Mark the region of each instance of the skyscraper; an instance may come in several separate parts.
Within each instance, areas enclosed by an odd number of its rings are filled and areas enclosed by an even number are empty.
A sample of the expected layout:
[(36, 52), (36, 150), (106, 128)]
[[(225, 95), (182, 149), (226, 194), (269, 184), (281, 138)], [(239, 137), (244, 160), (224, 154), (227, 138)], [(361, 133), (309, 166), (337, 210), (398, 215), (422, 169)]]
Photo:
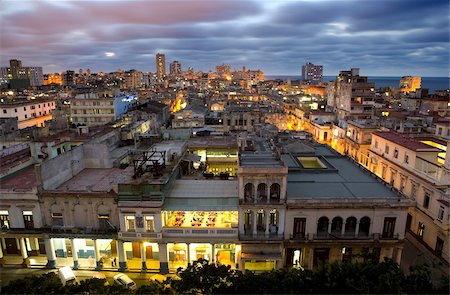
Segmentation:
[(22, 67), (22, 62), (21, 60), (11, 59), (10, 62), (10, 69), (12, 77), (10, 78), (15, 79), (19, 79), (19, 72)]
[(163, 54), (157, 53), (156, 56), (156, 69), (157, 77), (159, 78), (163, 78), (166, 74), (166, 70), (165, 55)]
[(315, 65), (309, 62), (302, 66), (302, 80), (309, 81), (315, 84), (320, 82), (322, 81), (323, 71), (323, 66), (321, 65)]
[(170, 75), (175, 76), (180, 74), (181, 72), (181, 63), (178, 61), (173, 61), (170, 65)]

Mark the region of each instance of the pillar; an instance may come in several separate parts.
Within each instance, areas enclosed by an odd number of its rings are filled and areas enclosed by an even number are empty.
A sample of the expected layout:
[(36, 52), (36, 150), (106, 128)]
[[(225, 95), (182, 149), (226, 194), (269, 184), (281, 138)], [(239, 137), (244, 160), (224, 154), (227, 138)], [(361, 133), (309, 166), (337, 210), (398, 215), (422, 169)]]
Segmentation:
[(284, 234), (285, 220), (285, 210), (284, 208), (277, 214), (279, 214), (278, 219), (278, 235), (282, 235)]
[(1, 245), (2, 249), (6, 249), (6, 243), (4, 238), (1, 238)]
[(159, 250), (160, 268), (160, 272), (161, 274), (165, 274), (169, 273), (168, 258), (167, 243), (158, 243)]
[(102, 268), (102, 260), (99, 249), (98, 244), (98, 240), (94, 239), (94, 252), (96, 264), (96, 270), (101, 270)]
[(74, 239), (70, 239), (72, 252), (73, 262), (73, 269), (75, 269), (75, 270), (79, 268), (78, 254), (78, 250), (75, 243)]
[(124, 243), (123, 241), (119, 240), (117, 240), (117, 249), (119, 265), (118, 271), (124, 272), (127, 268), (126, 256), (123, 243)]
[(213, 243), (209, 244), (211, 245), (211, 264), (216, 264), (215, 249), (215, 244)]
[(187, 265), (189, 266), (191, 263), (190, 248), (190, 243), (186, 243), (187, 247)]
[(20, 238), (20, 249), (23, 260), (22, 265), (23, 267), (28, 268), (30, 266), (30, 262), (28, 256), (27, 249), (26, 245), (25, 238)]
[(345, 228), (346, 222), (347, 221), (343, 220), (341, 231), (341, 236), (344, 236), (345, 232)]
[(245, 214), (243, 209), (240, 209), (238, 213), (239, 215), (238, 222), (239, 230), (239, 234), (244, 234), (245, 232)]
[(266, 189), (267, 203), (268, 205), (270, 202), (270, 184), (267, 184)]
[(358, 237), (359, 233), (359, 229), (360, 223), (358, 220), (356, 223), (355, 233), (355, 237)]
[(268, 210), (264, 210), (265, 220), (265, 234), (268, 235), (269, 235), (269, 230), (270, 214), (269, 216), (270, 212)]
[(253, 210), (253, 235), (256, 235), (257, 233), (257, 214), (258, 214), (257, 210)]
[(4, 263), (3, 250), (3, 248), (1, 244), (0, 247), (0, 267), (3, 267)]
[(395, 258), (396, 261), (399, 266), (401, 262), (401, 260), (403, 247), (398, 247), (397, 250), (397, 254)]
[(47, 258), (47, 263), (46, 267), (49, 268), (56, 268), (56, 256), (54, 246), (52, 239), (48, 238), (49, 239), (45, 239), (45, 247)]
[(38, 238), (30, 238), (30, 242), (31, 250), (32, 250), (34, 254), (31, 255), (37, 255), (35, 256), (39, 255), (39, 243)]
[(146, 271), (147, 270), (146, 261), (146, 251), (145, 247), (144, 242), (140, 242), (140, 250), (142, 265), (142, 271)]

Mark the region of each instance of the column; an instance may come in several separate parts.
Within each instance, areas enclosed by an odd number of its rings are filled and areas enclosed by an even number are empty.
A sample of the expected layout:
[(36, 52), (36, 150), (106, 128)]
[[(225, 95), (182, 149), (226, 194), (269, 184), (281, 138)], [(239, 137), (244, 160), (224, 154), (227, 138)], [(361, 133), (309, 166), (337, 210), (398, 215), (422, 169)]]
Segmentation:
[(3, 251), (3, 247), (0, 243), (0, 268), (3, 267), (5, 260), (4, 262)]
[(99, 249), (98, 244), (98, 240), (94, 239), (94, 252), (96, 264), (96, 270), (101, 270), (102, 268), (102, 258), (101, 258)]
[(270, 185), (272, 184), (268, 183), (266, 187), (267, 205), (268, 204), (270, 203)]
[(284, 234), (285, 220), (285, 210), (283, 207), (280, 212), (277, 211), (277, 214), (279, 214), (278, 219), (278, 235), (282, 235)]
[(189, 266), (191, 264), (190, 249), (190, 243), (186, 243), (187, 247), (187, 265)]
[(356, 223), (355, 233), (355, 237), (358, 237), (359, 233), (359, 227), (360, 223), (358, 220)]
[(159, 250), (160, 268), (160, 272), (161, 274), (165, 274), (169, 273), (168, 258), (167, 243), (158, 243)]
[(4, 238), (1, 238), (1, 245), (2, 249), (6, 249), (6, 243)]
[(123, 243), (124, 243), (123, 241), (119, 240), (117, 240), (117, 249), (119, 265), (118, 271), (124, 272), (127, 268), (126, 256)]
[(244, 234), (245, 232), (245, 218), (244, 209), (240, 208), (238, 212), (239, 216), (238, 220), (239, 230), (239, 234)]
[(269, 234), (269, 230), (270, 214), (269, 216), (270, 212), (268, 210), (264, 210), (265, 220), (265, 233), (267, 237)]
[(23, 260), (22, 265), (23, 267), (28, 268), (30, 266), (30, 262), (28, 256), (27, 249), (25, 241), (25, 238), (20, 238), (20, 249)]
[(256, 235), (257, 233), (257, 214), (258, 214), (256, 210), (251, 211), (253, 212), (253, 225), (252, 223), (253, 229), (253, 235)]
[(341, 231), (341, 236), (344, 236), (345, 232), (345, 228), (346, 222), (347, 221), (343, 220)]
[(147, 270), (146, 261), (146, 251), (145, 247), (144, 242), (140, 242), (140, 250), (142, 265), (142, 271), (146, 271)]
[(328, 222), (328, 226), (327, 233), (330, 234), (331, 233), (332, 221), (333, 220), (329, 220)]
[(56, 268), (56, 256), (54, 246), (52, 239), (48, 238), (46, 239), (45, 240), (45, 247), (47, 258), (47, 263), (46, 267), (51, 269)]
[(395, 259), (398, 265), (400, 265), (401, 261), (403, 247), (398, 247), (397, 250), (397, 254)]
[(39, 243), (38, 238), (30, 238), (30, 245), (32, 249), (33, 252), (34, 250), (34, 254), (31, 255), (37, 255), (35, 256), (39, 255)]
[(72, 238), (71, 240), (70, 238), (71, 246), (73, 261), (73, 269), (77, 270), (79, 266), (78, 255), (78, 250), (75, 243), (74, 239)]
[(216, 264), (215, 249), (215, 244), (213, 243), (209, 244), (211, 245), (211, 264)]

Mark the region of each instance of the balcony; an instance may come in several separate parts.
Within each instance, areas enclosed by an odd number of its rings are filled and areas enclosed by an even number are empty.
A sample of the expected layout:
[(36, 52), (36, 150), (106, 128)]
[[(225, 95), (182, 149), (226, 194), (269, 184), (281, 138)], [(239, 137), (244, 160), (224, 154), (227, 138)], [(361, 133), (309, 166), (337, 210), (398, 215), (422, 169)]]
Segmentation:
[(243, 200), (241, 198), (239, 201), (240, 206), (241, 205), (243, 205), (248, 204), (246, 205), (255, 204), (268, 204), (273, 205), (282, 204), (282, 202), (280, 199), (272, 198), (266, 199), (268, 198), (250, 198), (248, 197)]
[(55, 238), (78, 238), (76, 237), (85, 238), (112, 238), (116, 236), (117, 230), (116, 228), (94, 228), (90, 227), (82, 228), (71, 227), (57, 226), (42, 228), (43, 231), (47, 233), (50, 237)]
[(162, 239), (162, 233), (152, 232), (119, 232), (118, 235), (119, 238), (130, 239), (158, 239), (158, 240)]
[(238, 237), (238, 228), (174, 228), (166, 228), (168, 227), (162, 229), (162, 233), (164, 237), (207, 237), (211, 238), (220, 237), (228, 237), (233, 238)]
[(351, 234), (342, 234), (324, 233), (320, 233), (318, 234), (313, 234), (313, 239), (316, 240), (398, 240), (399, 238), (399, 234), (395, 234), (389, 235), (384, 236), (378, 233), (373, 233), (368, 235), (363, 233), (357, 234), (359, 235)]
[(255, 233), (257, 234), (249, 233), (243, 233), (239, 234), (239, 239), (242, 241), (280, 241), (284, 239), (284, 235), (283, 234), (271, 233), (267, 234), (262, 232), (260, 233)]

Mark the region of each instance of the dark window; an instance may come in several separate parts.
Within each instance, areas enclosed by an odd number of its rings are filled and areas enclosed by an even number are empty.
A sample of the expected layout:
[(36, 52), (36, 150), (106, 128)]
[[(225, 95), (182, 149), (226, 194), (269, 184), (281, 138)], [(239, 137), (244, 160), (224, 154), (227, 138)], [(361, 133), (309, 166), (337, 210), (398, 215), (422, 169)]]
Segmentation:
[(396, 218), (394, 217), (385, 217), (384, 222), (383, 230), (382, 235), (383, 238), (393, 238), (394, 234)]
[(99, 214), (98, 217), (99, 224), (99, 228), (104, 229), (106, 229), (110, 228), (109, 221), (109, 215), (105, 214)]
[(320, 236), (326, 236), (328, 233), (328, 229), (329, 219), (326, 217), (321, 217), (320, 219), (319, 217), (317, 228), (317, 235)]
[(435, 251), (437, 256), (442, 256), (443, 249), (444, 243), (444, 242), (441, 238), (437, 237)]
[(52, 213), (52, 225), (55, 226), (62, 226), (64, 225), (63, 218), (63, 214), (61, 213)]
[(306, 222), (306, 218), (294, 218), (294, 225), (293, 234), (294, 238), (304, 238), (305, 236)]
[(34, 227), (33, 216), (31, 211), (23, 211), (23, 217), (24, 221), (25, 229), (33, 229)]
[(424, 208), (429, 208), (430, 199), (430, 195), (429, 193), (425, 193), (423, 205)]
[(424, 232), (425, 228), (425, 225), (423, 223), (419, 222), (417, 235), (422, 239), (423, 239)]

